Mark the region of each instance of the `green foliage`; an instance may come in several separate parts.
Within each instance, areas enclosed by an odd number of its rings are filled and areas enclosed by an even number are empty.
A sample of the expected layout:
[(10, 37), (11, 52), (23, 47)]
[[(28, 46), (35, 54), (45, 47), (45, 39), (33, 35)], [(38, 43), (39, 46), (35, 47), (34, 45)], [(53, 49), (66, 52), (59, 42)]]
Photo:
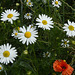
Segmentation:
[[(16, 48), (18, 52), (18, 56), (14, 62), (13, 64), (3, 65), (4, 67), (4, 69), (1, 73), (0, 71), (0, 75), (53, 75), (53, 73), (56, 73), (56, 75), (58, 75), (61, 73), (57, 73), (53, 70), (53, 62), (58, 59), (62, 59), (67, 61), (67, 63), (71, 65), (74, 69), (75, 67), (75, 45), (74, 40), (75, 42), (75, 38), (67, 37), (65, 31), (64, 33), (62, 28), (64, 25), (64, 23), (66, 23), (68, 19), (75, 22), (75, 1), (73, 0), (71, 4), (70, 0), (61, 0), (62, 4), (63, 5), (59, 8), (57, 8), (53, 7), (52, 2), (52, 0), (47, 0), (47, 3), (45, 4), (41, 1), (43, 0), (32, 0), (34, 6), (30, 8), (31, 7), (27, 7), (25, 2), (21, 0), (1, 0), (0, 3), (0, 12), (1, 14), (4, 10), (11, 9), (16, 9), (20, 14), (20, 19), (19, 19), (16, 21), (13, 22), (15, 23), (11, 25), (9, 22), (2, 22), (0, 19), (0, 45), (2, 45), (8, 43), (12, 44), (13, 47), (17, 47)], [(49, 31), (50, 30), (44, 30), (37, 27), (38, 33), (39, 38), (38, 36), (36, 43), (27, 46), (22, 44), (19, 40), (15, 39), (11, 36), (11, 32), (12, 33), (14, 28), (19, 27), (25, 26), (26, 27), (31, 24), (34, 24), (35, 27), (36, 19), (39, 14), (44, 14), (48, 15), (48, 16), (53, 18), (54, 24), (54, 28)], [(70, 47), (68, 48), (62, 48), (61, 45), (61, 40), (65, 38), (69, 40), (70, 40)], [(24, 19), (24, 14), (28, 12), (31, 12), (33, 15), (31, 20), (28, 20)], [(52, 55), (48, 58), (43, 58), (43, 52), (47, 52), (48, 50), (51, 54)], [(24, 50), (28, 50), (28, 54), (26, 55), (24, 54)], [(19, 6), (16, 6), (16, 3), (19, 3)], [(75, 72), (72, 74), (75, 75)], [(28, 74), (29, 73), (31, 74)]]

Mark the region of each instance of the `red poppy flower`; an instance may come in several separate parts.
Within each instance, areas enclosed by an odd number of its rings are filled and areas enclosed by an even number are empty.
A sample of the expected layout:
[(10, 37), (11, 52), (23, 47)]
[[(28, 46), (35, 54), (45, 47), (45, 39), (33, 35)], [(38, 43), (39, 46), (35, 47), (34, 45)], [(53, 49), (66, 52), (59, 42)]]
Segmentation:
[(63, 60), (56, 60), (53, 64), (54, 71), (58, 72), (62, 72), (62, 75), (71, 75), (74, 69)]

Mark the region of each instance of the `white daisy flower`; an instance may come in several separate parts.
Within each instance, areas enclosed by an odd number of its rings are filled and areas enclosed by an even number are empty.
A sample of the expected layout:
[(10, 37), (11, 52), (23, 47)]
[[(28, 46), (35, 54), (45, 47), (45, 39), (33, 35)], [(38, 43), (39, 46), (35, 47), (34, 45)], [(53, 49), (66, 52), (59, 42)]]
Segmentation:
[(13, 28), (13, 32), (11, 36), (13, 36), (16, 40), (18, 36), (18, 30), (14, 29)]
[(51, 55), (51, 53), (47, 51), (48, 52), (43, 52), (43, 57), (50, 57)]
[(31, 2), (31, 0), (25, 0), (25, 2)]
[(19, 14), (16, 10), (10, 9), (12, 10), (8, 9), (10, 10), (5, 10), (5, 12), (2, 12), (1, 16), (1, 20), (6, 21), (8, 20), (8, 22), (11, 22), (9, 23), (13, 24), (13, 20), (15, 20), (19, 18), (19, 16), (18, 18)]
[(0, 63), (0, 73), (3, 69), (3, 67)]
[(68, 19), (68, 24), (63, 24), (66, 26), (63, 27), (64, 31), (68, 32), (66, 34), (66, 35), (71, 36), (73, 36), (74, 38), (75, 34), (75, 23), (74, 22), (70, 22)]
[(45, 30), (46, 29), (50, 30), (50, 28), (53, 28), (52, 24), (53, 26), (53, 21), (50, 21), (53, 19), (44, 14), (38, 16), (40, 17), (35, 20), (40, 23), (36, 23), (36, 26), (37, 24), (39, 28), (43, 28)]
[(62, 42), (61, 45), (63, 47), (69, 47), (69, 40), (65, 39), (60, 41)]
[(24, 16), (25, 19), (31, 19), (32, 17), (31, 18), (32, 14), (30, 13), (26, 13)]
[(17, 56), (17, 53), (15, 47), (11, 48), (11, 44), (10, 46), (8, 42), (5, 46), (5, 44), (0, 46), (0, 62), (6, 64), (6, 65), (11, 62), (12, 63), (13, 63), (13, 59), (14, 61)]
[(27, 6), (32, 7), (33, 6), (33, 2), (27, 2), (27, 4), (26, 2)]
[(26, 42), (27, 46), (29, 43), (31, 44), (35, 42), (36, 42), (37, 39), (34, 37), (38, 37), (37, 33), (38, 34), (37, 30), (34, 30), (36, 29), (32, 27), (32, 29), (30, 24), (28, 28), (27, 26), (27, 30), (24, 26), (22, 27), (24, 28), (20, 27), (20, 31), (23, 33), (18, 33), (19, 37), (18, 35), (18, 39), (20, 39), (20, 42), (21, 40), (24, 45)]
[(60, 5), (61, 7), (61, 2), (57, 0), (53, 0), (55, 1), (52, 1), (52, 5), (55, 7), (58, 7), (58, 9)]

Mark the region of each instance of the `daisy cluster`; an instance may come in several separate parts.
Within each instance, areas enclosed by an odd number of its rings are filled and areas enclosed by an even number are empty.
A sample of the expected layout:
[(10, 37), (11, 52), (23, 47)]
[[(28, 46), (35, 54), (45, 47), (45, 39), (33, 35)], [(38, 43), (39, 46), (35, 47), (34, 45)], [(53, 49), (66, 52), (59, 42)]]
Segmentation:
[[(32, 0), (25, 0), (25, 2), (28, 7), (32, 7), (33, 6), (33, 2), (30, 1)], [(28, 14), (27, 12), (24, 16), (25, 19), (31, 19), (32, 15), (30, 12)]]
[(33, 6), (33, 2), (30, 1), (32, 0), (25, 0), (27, 6), (32, 7)]
[[(38, 32), (37, 27), (44, 30), (44, 31), (46, 30), (50, 30), (55, 27), (52, 25), (54, 25), (53, 18), (45, 14), (39, 14), (37, 18), (35, 19), (36, 21), (35, 26), (32, 24), (30, 24), (30, 25), (26, 27), (27, 26), (18, 27), (13, 29), (13, 33), (10, 35), (13, 36), (17, 41), (17, 39), (21, 42), (23, 43), (21, 44), (26, 44), (28, 46), (29, 44), (33, 44), (38, 40), (36, 39), (40, 36), (38, 36)], [(6, 65), (11, 62), (12, 64), (13, 62), (18, 55), (17, 56), (17, 51), (15, 47), (12, 47), (12, 45), (8, 43), (7, 44), (1, 45), (0, 48), (0, 63), (6, 64)], [(8, 9), (1, 13), (1, 20), (3, 21), (7, 21), (11, 23), (12, 24), (14, 23), (12, 22), (16, 20), (19, 19), (19, 15), (20, 15), (17, 11), (12, 9)], [(63, 31), (66, 31), (66, 35), (69, 37), (74, 37), (75, 35), (75, 23), (68, 20), (68, 25), (66, 22), (63, 27)], [(53, 65), (54, 70), (58, 72), (59, 71), (63, 73), (63, 75), (64, 75), (63, 68), (61, 68), (61, 65), (65, 66), (64, 65), (64, 64), (67, 65), (66, 68), (70, 67), (72, 69), (71, 74), (73, 70), (74, 69), (67, 64), (67, 63), (62, 60), (61, 61), (61, 62), (57, 60), (58, 61), (55, 61)], [(62, 42), (61, 45), (63, 47), (69, 47), (69, 41), (68, 39), (64, 39), (60, 41)], [(52, 1), (53, 8), (54, 7), (60, 8), (59, 7), (61, 6), (61, 2), (57, 0), (56, 0)], [(25, 0), (26, 5), (31, 8), (33, 6), (33, 2), (30, 1), (32, 0)], [(26, 13), (24, 16), (25, 19), (30, 19), (32, 18), (32, 14), (29, 12), (30, 13)], [(43, 57), (50, 57), (51, 55), (51, 53), (47, 51), (48, 52), (43, 52)], [(0, 71), (4, 70), (3, 69), (2, 65), (0, 65)], [(26, 50), (25, 49), (24, 54), (28, 54), (28, 51)], [(46, 0), (43, 2), (46, 3)], [(59, 69), (60, 67), (61, 71)]]

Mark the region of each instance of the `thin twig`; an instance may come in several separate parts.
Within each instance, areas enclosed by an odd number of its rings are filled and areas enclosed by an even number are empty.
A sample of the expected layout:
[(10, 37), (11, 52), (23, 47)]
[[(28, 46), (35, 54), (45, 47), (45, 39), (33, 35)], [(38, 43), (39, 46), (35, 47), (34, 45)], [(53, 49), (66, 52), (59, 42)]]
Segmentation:
[(39, 40), (37, 41), (42, 42), (48, 44), (49, 42)]
[[(73, 50), (75, 50), (73, 47), (65, 47)], [(66, 48), (64, 47), (59, 47), (62, 48)]]
[(62, 31), (63, 33), (64, 31), (62, 29), (55, 25), (53, 26), (55, 27)]
[(67, 47), (70, 48), (73, 50), (75, 50), (73, 47)]
[(74, 53), (72, 60), (70, 64), (72, 66), (74, 64), (75, 60), (75, 55)]
[(75, 11), (75, 9), (73, 8), (67, 3), (62, 0), (61, 1), (69, 7), (74, 11)]
[(60, 25), (58, 26), (62, 27), (62, 24), (55, 22), (53, 23)]
[[(75, 13), (65, 13), (65, 14), (69, 14), (75, 14)], [(59, 14), (64, 14), (63, 12)]]
[[(56, 22), (53, 23), (59, 25), (59, 26), (53, 25), (63, 32), (64, 32), (62, 28), (62, 24)], [(59, 27), (59, 26), (61, 26)], [(60, 27), (61, 27), (61, 28)]]

